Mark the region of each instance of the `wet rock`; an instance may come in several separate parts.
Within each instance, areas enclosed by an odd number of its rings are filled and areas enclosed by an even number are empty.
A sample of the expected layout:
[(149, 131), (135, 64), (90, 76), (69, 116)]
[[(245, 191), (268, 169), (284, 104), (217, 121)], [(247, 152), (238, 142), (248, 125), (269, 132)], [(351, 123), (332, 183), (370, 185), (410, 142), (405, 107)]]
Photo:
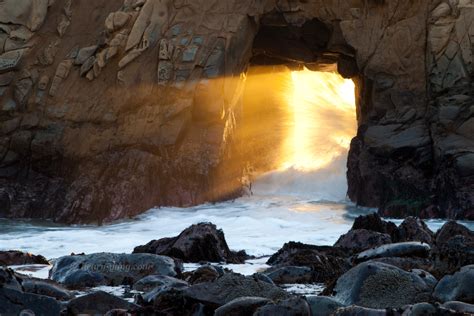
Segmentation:
[(73, 298), (75, 296), (67, 290), (60, 287), (59, 285), (53, 284), (49, 281), (36, 280), (32, 279), (27, 279), (22, 282), (22, 287), (23, 285), (24, 292), (29, 293), (47, 296), (63, 301), (67, 301)]
[(428, 301), (431, 295), (432, 287), (422, 278), (417, 273), (405, 271), (394, 266), (389, 265), (377, 262), (364, 262), (351, 269), (339, 278), (333, 291), (335, 294), (335, 299), (346, 306), (355, 304), (360, 306), (372, 308), (399, 308), (405, 305)]
[(381, 217), (376, 213), (366, 215), (364, 216), (360, 216), (355, 219), (351, 230), (365, 229), (371, 231), (377, 232), (390, 235), (393, 242), (397, 242), (399, 240), (399, 236), (398, 227), (394, 223), (385, 221), (381, 219)]
[(288, 267), (281, 267), (267, 270), (265, 273), (274, 283), (279, 284), (311, 283), (314, 278), (313, 275), (313, 270), (308, 267), (286, 266)]
[(293, 297), (288, 299), (281, 301), (277, 303), (271, 303), (261, 307), (257, 309), (253, 315), (256, 316), (269, 316), (273, 315), (290, 316), (310, 316), (311, 312), (310, 307), (308, 303), (305, 299), (297, 297)]
[(22, 315), (21, 312), (29, 309), (35, 315), (59, 315), (63, 308), (60, 302), (50, 297), (28, 293), (4, 287), (0, 289), (0, 314), (5, 315)]
[(379, 247), (374, 249), (370, 249), (360, 253), (356, 256), (355, 261), (360, 262), (378, 258), (387, 257), (419, 257), (424, 258), (428, 257), (431, 247), (427, 244), (422, 243), (418, 242), (403, 242), (401, 243), (397, 243), (385, 245)]
[(341, 236), (334, 245), (335, 247), (339, 247), (351, 250), (355, 252), (359, 252), (368, 249), (386, 244), (388, 244), (392, 242), (390, 235), (383, 233), (371, 231), (364, 229), (358, 229), (354, 230), (351, 230), (347, 233)]
[(215, 281), (197, 284), (190, 287), (184, 290), (185, 295), (188, 297), (201, 302), (204, 304), (218, 307), (224, 305), (237, 298), (242, 297), (261, 297), (273, 300), (283, 299), (289, 297), (289, 294), (276, 286), (257, 280), (253, 278), (233, 273), (226, 273)]
[(446, 302), (441, 306), (447, 309), (455, 311), (474, 315), (474, 305), (472, 304), (468, 304), (463, 302), (455, 301), (448, 301), (450, 302)]
[(332, 297), (322, 296), (307, 296), (306, 299), (310, 307), (312, 316), (322, 316), (331, 315), (339, 308), (344, 307), (344, 305), (339, 302)]
[(293, 242), (288, 242), (278, 252), (271, 256), (267, 262), (267, 264), (277, 267), (286, 267), (291, 266), (308, 267), (313, 270), (313, 278), (312, 282), (326, 282), (334, 279), (349, 269), (350, 265), (347, 258), (349, 254), (345, 251), (338, 248), (325, 246), (316, 246)]
[(87, 314), (97, 315), (98, 314), (104, 314), (113, 309), (130, 309), (137, 308), (140, 306), (126, 301), (113, 295), (107, 293), (102, 291), (98, 291), (74, 299), (70, 301), (67, 305), (67, 312), (72, 315)]
[(155, 289), (160, 287), (162, 288), (166, 287), (179, 286), (188, 286), (188, 283), (184, 281), (172, 277), (161, 275), (149, 275), (139, 280), (133, 284), (133, 289), (139, 291), (145, 292), (149, 292)]
[(200, 267), (194, 271), (190, 272), (188, 275), (183, 278), (191, 284), (194, 284), (213, 281), (224, 274), (224, 272), (211, 265), (206, 265)]
[(436, 234), (436, 245), (432, 251), (432, 256), (434, 264), (433, 272), (440, 277), (445, 275), (454, 273), (462, 267), (474, 263), (474, 232), (473, 232), (464, 226), (453, 221), (445, 224)]
[(367, 308), (359, 306), (350, 306), (348, 307), (340, 308), (332, 315), (337, 316), (387, 316), (389, 315), (386, 309), (379, 309)]
[(434, 234), (428, 227), (424, 221), (418, 218), (412, 217), (407, 217), (401, 224), (398, 228), (399, 232), (399, 242), (413, 241), (417, 241), (425, 243), (432, 244), (434, 240)]
[(474, 265), (462, 267), (460, 271), (455, 273), (452, 275), (447, 275), (441, 279), (435, 288), (433, 293), (433, 297), (437, 300), (441, 302), (456, 301), (461, 301), (467, 303), (474, 304)]
[(63, 283), (73, 287), (84, 284), (84, 280), (93, 283), (111, 285), (132, 284), (145, 276), (152, 274), (159, 274), (173, 277), (178, 275), (182, 269), (182, 266), (169, 257), (162, 256), (151, 254), (124, 254), (102, 253), (96, 253), (97, 254), (67, 256), (57, 259), (50, 271), (50, 278), (60, 283)]
[(48, 265), (50, 263), (43, 256), (39, 255), (35, 255), (28, 253), (23, 252), (19, 251), (12, 250), (8, 251), (0, 251), (0, 265), (14, 265), (37, 264), (44, 264)]
[(243, 263), (247, 256), (242, 253), (237, 253), (230, 250), (227, 244), (222, 230), (218, 230), (214, 224), (208, 223), (200, 223), (189, 227), (176, 237), (154, 240), (145, 245), (136, 247), (133, 252), (136, 253), (150, 253), (174, 257), (182, 260), (185, 262), (203, 262), (201, 261), (216, 262)]
[(268, 298), (254, 297), (241, 297), (236, 299), (235, 299), (224, 305), (215, 310), (214, 316), (233, 316), (248, 315), (252, 315), (258, 308), (267, 304), (271, 302)]

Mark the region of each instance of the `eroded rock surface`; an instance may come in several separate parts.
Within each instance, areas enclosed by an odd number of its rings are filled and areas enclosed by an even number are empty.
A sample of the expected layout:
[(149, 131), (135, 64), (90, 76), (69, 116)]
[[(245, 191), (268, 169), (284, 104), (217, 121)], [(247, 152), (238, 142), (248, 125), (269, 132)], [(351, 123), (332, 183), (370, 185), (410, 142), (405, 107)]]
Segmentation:
[(360, 205), (379, 207), (382, 214), (394, 216), (417, 215), (427, 217), (474, 218), (474, 148), (472, 136), (473, 72), (472, 51), (474, 10), (469, 1), (446, 1), (405, 0), (391, 1), (359, 0), (352, 1), (228, 0), (219, 2), (158, 0), (90, 1), (5, 0), (0, 5), (0, 216), (19, 218), (46, 218), (68, 223), (109, 221), (138, 214), (154, 206), (169, 205), (182, 206), (240, 196), (245, 167), (237, 152), (235, 137), (242, 123), (241, 102), (248, 64), (285, 64), (295, 69), (304, 65), (313, 70), (338, 69), (340, 73), (356, 81), (359, 131), (352, 143), (348, 165), (349, 197)]

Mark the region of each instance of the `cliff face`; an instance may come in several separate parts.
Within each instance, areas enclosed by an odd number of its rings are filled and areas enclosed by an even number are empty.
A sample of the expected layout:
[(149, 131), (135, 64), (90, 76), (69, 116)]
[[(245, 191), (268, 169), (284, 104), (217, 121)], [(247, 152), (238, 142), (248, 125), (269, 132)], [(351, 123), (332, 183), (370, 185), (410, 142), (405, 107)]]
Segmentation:
[(4, 0), (0, 8), (0, 216), (48, 218), (63, 222), (107, 221), (136, 214), (156, 205), (186, 205), (238, 195), (243, 167), (236, 158), (233, 136), (239, 128), (242, 97), (248, 65), (265, 63), (304, 64), (311, 69), (321, 69), (335, 62), (340, 73), (357, 81), (359, 133), (352, 143), (348, 164), (349, 196), (361, 205), (378, 206), (385, 215), (404, 215), (422, 211), (421, 215), (474, 218), (474, 93), (473, 84), (474, 2), (470, 0), (441, 1), (409, 0), (298, 1), (252, 0), (130, 0), (120, 1), (98, 0)]

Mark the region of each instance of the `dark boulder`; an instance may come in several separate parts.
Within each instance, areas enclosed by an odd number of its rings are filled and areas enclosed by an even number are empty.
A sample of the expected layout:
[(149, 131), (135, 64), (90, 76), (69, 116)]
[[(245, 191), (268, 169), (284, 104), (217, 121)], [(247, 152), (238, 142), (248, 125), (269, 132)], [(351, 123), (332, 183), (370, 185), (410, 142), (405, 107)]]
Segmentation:
[(166, 286), (177, 285), (179, 284), (184, 286), (188, 286), (188, 283), (182, 280), (167, 276), (163, 275), (149, 275), (139, 280), (133, 284), (133, 289), (138, 291), (147, 292), (152, 291), (157, 288)]
[(224, 274), (224, 271), (220, 267), (209, 265), (204, 265), (195, 270), (191, 272), (187, 272), (183, 274), (183, 279), (184, 279), (191, 284), (196, 284), (206, 282), (210, 282), (216, 280), (216, 279)]
[(22, 283), (23, 288), (25, 292), (35, 294), (42, 295), (54, 298), (63, 301), (67, 301), (73, 298), (74, 296), (72, 293), (58, 285), (53, 283), (52, 281), (41, 280), (35, 279), (25, 279)]
[(240, 297), (222, 306), (215, 310), (214, 316), (234, 316), (249, 315), (253, 315), (256, 310), (260, 307), (265, 305), (271, 302), (268, 298), (254, 297)]
[(0, 265), (16, 265), (37, 264), (41, 264), (50, 265), (47, 259), (40, 255), (35, 255), (28, 253), (23, 252), (14, 250), (8, 251), (0, 251)]
[(110, 311), (114, 309), (124, 309), (126, 310), (138, 308), (139, 306), (137, 305), (110, 294), (102, 291), (97, 291), (74, 299), (70, 301), (67, 305), (67, 312), (72, 315), (88, 314), (95, 315), (103, 315)]
[(22, 279), (11, 269), (4, 267), (0, 267), (0, 288), (6, 288), (15, 290), (19, 291), (23, 290), (21, 285)]
[(433, 248), (431, 256), (434, 264), (433, 272), (439, 277), (456, 272), (462, 267), (467, 265), (474, 264), (474, 232), (468, 229), (468, 228), (453, 221), (450, 221), (443, 225), (436, 235), (435, 247)]
[(348, 257), (350, 254), (346, 251), (337, 247), (321, 246), (317, 246), (294, 242), (288, 242), (278, 252), (271, 256), (267, 262), (270, 266), (279, 267), (298, 266), (311, 268), (313, 272), (313, 277), (312, 282), (328, 282), (335, 279), (349, 269), (350, 265)]
[(466, 313), (467, 314), (474, 315), (474, 305), (462, 302), (456, 301), (450, 301), (443, 304), (441, 306), (447, 309), (452, 310), (456, 312)]
[(417, 257), (424, 258), (428, 257), (430, 252), (431, 248), (428, 244), (417, 242), (404, 242), (400, 243), (397, 243), (385, 245), (372, 249), (367, 250), (360, 253), (355, 257), (355, 262), (360, 262), (378, 258), (391, 257)]
[(256, 280), (252, 277), (242, 275), (233, 273), (227, 273), (213, 282), (200, 283), (192, 286), (184, 290), (184, 293), (187, 297), (200, 302), (206, 305), (214, 306), (216, 308), (226, 304), (237, 298), (244, 297), (253, 297), (257, 296), (274, 300), (284, 299), (289, 297), (288, 293), (276, 286), (262, 281)]
[(432, 266), (432, 262), (429, 258), (407, 257), (387, 257), (381, 258), (373, 259), (374, 262), (379, 262), (395, 266), (404, 270), (408, 271), (419, 268), (425, 270), (431, 270)]
[(164, 315), (195, 316), (213, 315), (216, 306), (209, 306), (202, 303), (187, 296), (182, 288), (172, 288), (165, 288), (155, 296), (153, 300), (144, 305), (142, 308), (135, 311), (136, 315)]
[(344, 307), (344, 305), (339, 302), (332, 297), (322, 296), (307, 296), (306, 299), (310, 307), (312, 316), (324, 316), (331, 315), (339, 308)]
[(433, 297), (437, 300), (441, 302), (456, 301), (461, 301), (467, 303), (474, 304), (474, 265), (462, 267), (460, 271), (455, 273), (452, 275), (447, 275), (441, 279), (435, 288), (433, 293)]
[(140, 300), (144, 302), (145, 304), (150, 303), (154, 301), (165, 293), (176, 290), (182, 290), (189, 287), (189, 285), (187, 282), (174, 278), (166, 277), (161, 279), (161, 284), (157, 284), (153, 289), (144, 294)]
[(59, 315), (63, 309), (63, 307), (60, 302), (50, 297), (46, 296), (28, 293), (9, 288), (4, 287), (0, 289), (0, 315), (20, 315), (27, 310), (31, 311), (33, 315)]
[(358, 229), (352, 230), (341, 236), (333, 246), (348, 249), (354, 252), (358, 252), (375, 247), (382, 246), (380, 245), (388, 244), (392, 242), (390, 235), (383, 233), (368, 230), (364, 229)]
[(173, 277), (178, 275), (182, 269), (181, 265), (171, 258), (152, 254), (125, 254), (103, 253), (95, 253), (97, 254), (67, 256), (57, 259), (54, 263), (53, 267), (50, 271), (50, 278), (55, 281), (66, 285), (72, 288), (79, 288), (83, 286), (110, 285), (119, 285), (123, 284), (130, 285), (147, 275), (154, 274), (164, 275)]
[(399, 308), (405, 305), (412, 304), (429, 300), (433, 288), (421, 277), (416, 272), (408, 272), (393, 266), (377, 262), (369, 262), (362, 263), (351, 269), (339, 278), (333, 291), (336, 300), (345, 305), (358, 305), (363, 307), (376, 308)]
[(399, 239), (399, 234), (398, 227), (394, 223), (382, 220), (380, 216), (376, 212), (371, 214), (357, 217), (354, 222), (351, 230), (364, 229), (376, 232), (387, 234), (391, 236), (393, 242), (397, 242)]
[(300, 283), (304, 284), (306, 283), (310, 283), (314, 280), (313, 271), (310, 267), (288, 266), (283, 267), (271, 268), (263, 273), (268, 276), (274, 283), (279, 284), (295, 284)]
[(298, 297), (291, 297), (291, 298), (274, 303), (270, 303), (257, 309), (253, 315), (256, 316), (270, 316), (274, 315), (285, 316), (311, 316), (311, 312), (310, 307), (308, 303), (305, 299)]
[(424, 221), (418, 218), (414, 217), (408, 217), (402, 222), (398, 228), (399, 234), (399, 242), (415, 241), (424, 242), (424, 243), (433, 244), (434, 240), (434, 234), (428, 227)]
[(170, 238), (164, 238), (157, 240), (153, 240), (145, 245), (139, 246), (134, 249), (133, 253), (150, 253), (168, 256), (180, 259), (186, 262), (203, 262), (201, 261), (214, 262), (243, 263), (248, 257), (243, 251), (237, 252), (231, 251), (228, 246), (222, 230), (218, 230), (214, 224), (208, 223), (201, 223), (191, 226), (186, 229), (177, 236)]

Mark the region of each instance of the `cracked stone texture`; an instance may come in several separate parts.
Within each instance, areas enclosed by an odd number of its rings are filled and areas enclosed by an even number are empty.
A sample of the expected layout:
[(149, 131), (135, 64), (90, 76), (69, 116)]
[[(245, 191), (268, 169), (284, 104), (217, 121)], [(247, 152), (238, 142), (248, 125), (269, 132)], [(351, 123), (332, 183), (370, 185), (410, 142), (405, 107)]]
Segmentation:
[(473, 71), (474, 3), (470, 0), (354, 0), (350, 1), (324, 0), (301, 1), (291, 0), (163, 0), (85, 1), (7, 0), (0, 3), (0, 74), (3, 79), (0, 93), (0, 215), (8, 217), (46, 218), (68, 223), (109, 221), (137, 214), (157, 205), (187, 205), (239, 196), (244, 167), (234, 138), (241, 124), (242, 91), (245, 86), (245, 73), (250, 62), (268, 61), (293, 66), (301, 62), (311, 69), (330, 69), (335, 62), (340, 73), (353, 78), (357, 85), (357, 108), (359, 131), (352, 143), (348, 163), (349, 197), (361, 205), (379, 207), (381, 214), (395, 216), (417, 215), (427, 217), (474, 218), (474, 153), (473, 124), (474, 106)]

